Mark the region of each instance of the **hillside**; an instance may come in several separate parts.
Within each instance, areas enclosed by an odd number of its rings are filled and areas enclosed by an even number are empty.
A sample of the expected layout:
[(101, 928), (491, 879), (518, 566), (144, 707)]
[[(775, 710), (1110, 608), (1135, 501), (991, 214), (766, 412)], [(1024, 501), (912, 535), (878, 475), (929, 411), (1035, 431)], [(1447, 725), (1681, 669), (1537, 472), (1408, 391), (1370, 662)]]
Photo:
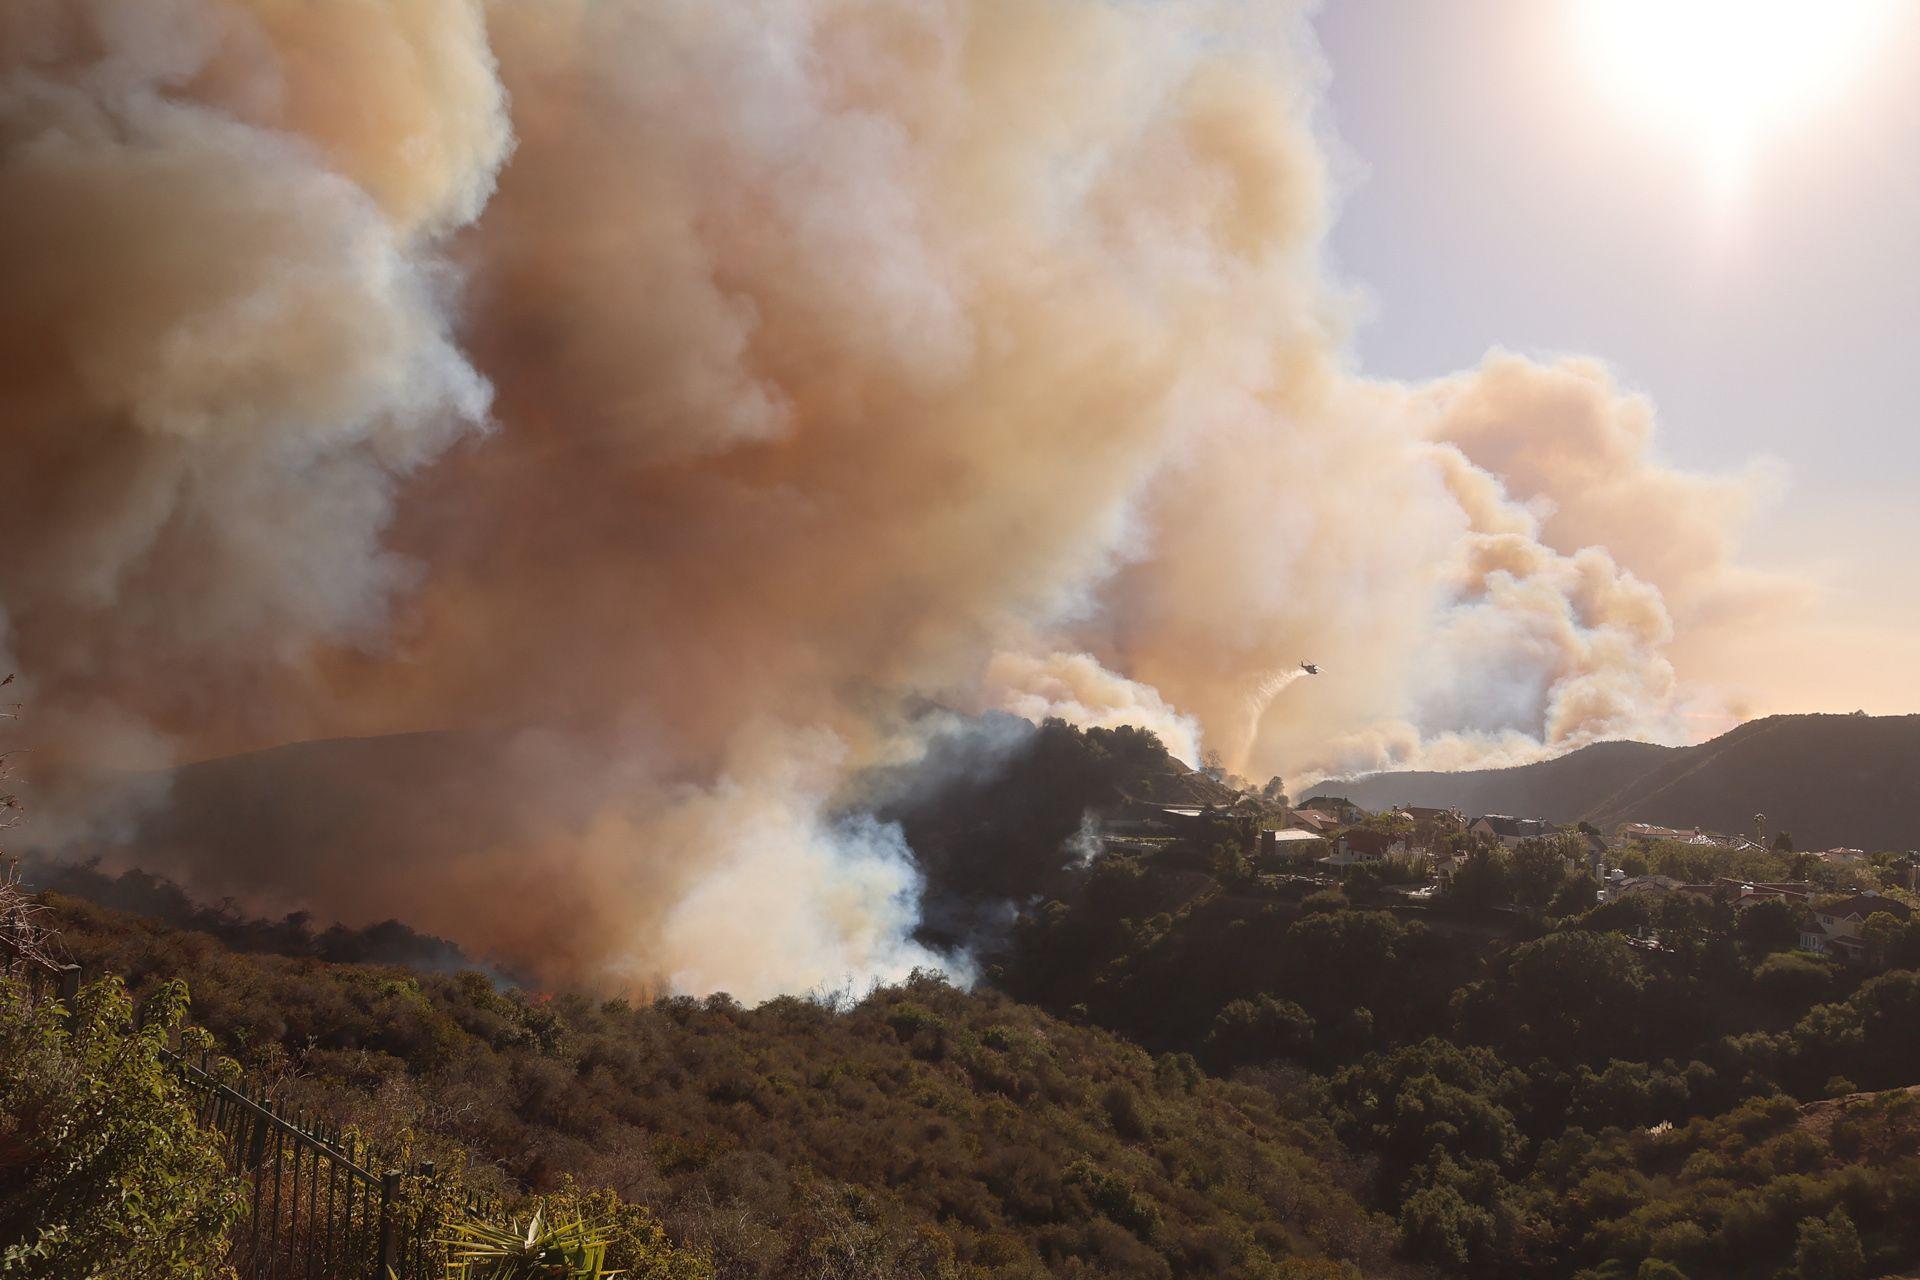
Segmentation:
[(1596, 795), (1607, 795), (1658, 769), (1677, 749), (1644, 743), (1623, 741), (1594, 744), (1554, 759), (1512, 768), (1452, 772), (1424, 771), (1385, 772), (1348, 780), (1328, 780), (1307, 790), (1305, 796), (1341, 795), (1372, 811), (1400, 804), (1458, 808), (1470, 814), (1501, 813), (1543, 817), (1562, 822), (1576, 821), (1593, 807)]
[[(192, 763), (135, 779), (125, 789), (154, 799), (104, 827), (87, 851), (114, 866), (133, 865), (174, 878), (202, 901), (232, 898), (259, 912), (310, 910), (324, 922), (362, 923), (385, 918), (421, 896), (404, 892), (408, 870), (429, 865), (444, 875), (475, 848), (532, 843), (553, 822), (583, 821), (589, 812), (575, 790), (559, 785), (565, 769), (541, 761), (541, 738), (525, 733), (428, 732), (300, 742)], [(30, 825), (20, 833), (29, 852), (37, 829)], [(111, 807), (115, 787), (100, 802)]]
[[(652, 1208), (680, 1242), (708, 1257), (719, 1280), (907, 1278), (1161, 1280), (1176, 1275), (1352, 1278), (1335, 1260), (1349, 1258), (1374, 1277), (1404, 1273), (1388, 1259), (1393, 1225), (1358, 1202), (1358, 1173), (1310, 1098), (1209, 1078), (1186, 1056), (1154, 1056), (1102, 1030), (1070, 1024), (992, 993), (965, 993), (932, 978), (829, 1004), (785, 998), (748, 1010), (724, 996), (640, 1004), (498, 991), (479, 973), (447, 975), (230, 951), (208, 937), (57, 898), (55, 919), (75, 959), (127, 975), (142, 990), (163, 976), (187, 979), (195, 1017), (256, 1076), (277, 1080), (282, 1105), (318, 1113), (385, 1142), (411, 1138), (417, 1153), (501, 1188), (556, 1189), (572, 1178)], [(860, 1265), (819, 1259), (824, 1236)]]
[[(1215, 815), (1185, 837), (1059, 865), (1062, 834), (1079, 810), (1164, 771), (1157, 742), (1135, 730), (1079, 732), (1055, 722), (1002, 735), (960, 729), (922, 770), (876, 776), (866, 805), (890, 811), (932, 849), (952, 903), (999, 876), (1048, 880), (981, 965), (973, 993), (918, 975), (895, 987), (744, 1007), (724, 996), (646, 1001), (502, 987), (404, 925), (316, 932), (304, 922), (238, 919), (228, 903), (202, 908), (150, 876), (67, 875), (72, 890), (164, 913), (184, 929), (52, 895), (52, 923), (72, 957), (150, 990), (164, 977), (187, 982), (198, 1020), (280, 1101), (472, 1177), (509, 1204), (577, 1182), (658, 1217), (673, 1245), (720, 1280), (1350, 1279), (1393, 1276), (1726, 1277), (1785, 1280), (1887, 1271), (1920, 1260), (1920, 1177), (1910, 1147), (1916, 1101), (1821, 1108), (1822, 1099), (1913, 1086), (1920, 989), (1920, 923), (1889, 937), (1883, 974), (1796, 952), (1793, 913), (1639, 894), (1595, 908), (1590, 883), (1557, 861), (1488, 851), (1439, 898), (1410, 904), (1361, 867), (1339, 888), (1251, 871), (1252, 815)], [(1780, 1270), (1779, 1260), (1820, 1235), (1848, 1241), (1877, 1271)], [(406, 957), (434, 973), (339, 960)]]
[(1920, 844), (1920, 716), (1795, 715), (1754, 720), (1697, 747), (1671, 748), (1631, 742), (1597, 743), (1556, 759), (1514, 768), (1453, 773), (1393, 772), (1319, 784), (1308, 795), (1340, 794), (1375, 810), (1399, 803), (1457, 806), (1471, 813), (1503, 812), (1567, 822), (1587, 820), (1605, 829), (1628, 820), (1725, 831), (1750, 830), (1755, 813), (1765, 813), (1770, 830), (1790, 832), (1800, 848), (1848, 846), (1873, 850), (1904, 849)]
[[(131, 865), (172, 878), (204, 902), (233, 898), (255, 912), (311, 911), (319, 923), (367, 924), (406, 910), (410, 923), (482, 951), (486, 943), (466, 930), (462, 912), (414, 890), (420, 882), (461, 874), (481, 850), (538, 850), (554, 830), (581, 829), (593, 818), (602, 793), (573, 784), (580, 747), (539, 731), (440, 732), (310, 741), (187, 764), (140, 780), (137, 791), (165, 798), (115, 826), (120, 843), (88, 848), (114, 870)], [(836, 803), (846, 813), (870, 812), (901, 826), (924, 875), (928, 937), (947, 944), (978, 931), (984, 918), (1005, 919), (1001, 904), (1056, 890), (1060, 874), (1079, 857), (1067, 846), (1087, 815), (1135, 799), (1160, 804), (1229, 804), (1235, 793), (1175, 759), (1152, 734), (1135, 728), (1077, 730), (1058, 720), (1037, 726), (1016, 716), (994, 713), (979, 718), (942, 718), (921, 760), (860, 774)]]

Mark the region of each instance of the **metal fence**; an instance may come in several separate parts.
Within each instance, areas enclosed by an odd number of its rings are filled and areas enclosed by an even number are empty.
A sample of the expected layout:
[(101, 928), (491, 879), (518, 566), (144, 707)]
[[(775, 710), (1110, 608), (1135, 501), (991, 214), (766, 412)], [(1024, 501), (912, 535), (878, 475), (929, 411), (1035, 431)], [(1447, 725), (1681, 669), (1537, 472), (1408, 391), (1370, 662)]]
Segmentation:
[[(213, 1074), (211, 1056), (202, 1052), (195, 1061), (169, 1047), (162, 1051), (177, 1066), (189, 1090), (198, 1126), (217, 1136), (227, 1169), (244, 1182), (249, 1206), (231, 1236), (229, 1260), (240, 1280), (426, 1280), (447, 1274), (448, 1253), (438, 1207), (458, 1201), (470, 1213), (484, 1213), (495, 1207), (471, 1195), (455, 1195), (430, 1161), (403, 1172), (357, 1136), (300, 1113), (284, 1114), (272, 1099), (242, 1083), (238, 1088), (223, 1083)], [(13, 949), (0, 929), (0, 971), (23, 979), (32, 999), (58, 998), (70, 1010), (83, 982), (81, 969)]]
[[(228, 1168), (248, 1184), (249, 1208), (235, 1232), (230, 1260), (244, 1280), (332, 1280), (335, 1276), (385, 1280), (389, 1270), (407, 1280), (426, 1275), (414, 1265), (425, 1251), (417, 1200), (403, 1205), (403, 1173), (387, 1168), (355, 1137), (332, 1130), (314, 1117), (280, 1114), (273, 1101), (218, 1082), (204, 1058), (197, 1064), (173, 1055), (196, 1096), (196, 1118), (202, 1127), (218, 1134)], [(423, 1166), (415, 1176), (432, 1177), (432, 1166)]]

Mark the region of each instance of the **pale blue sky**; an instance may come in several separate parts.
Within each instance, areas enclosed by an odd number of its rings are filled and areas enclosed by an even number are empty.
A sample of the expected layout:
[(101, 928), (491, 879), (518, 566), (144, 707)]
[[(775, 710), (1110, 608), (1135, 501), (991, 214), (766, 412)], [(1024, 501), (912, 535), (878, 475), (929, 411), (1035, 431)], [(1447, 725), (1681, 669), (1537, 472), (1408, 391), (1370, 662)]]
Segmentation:
[(1784, 705), (1920, 711), (1920, 568), (1920, 365), (1920, 5), (1906, 5), (1843, 87), (1764, 136), (1736, 190), (1717, 192), (1703, 175), (1703, 151), (1682, 127), (1651, 122), (1581, 52), (1565, 0), (1328, 0), (1315, 24), (1333, 74), (1327, 120), (1351, 169), (1332, 244), (1337, 271), (1369, 295), (1373, 310), (1354, 340), (1366, 373), (1415, 380), (1470, 366), (1495, 344), (1535, 354), (1577, 352), (1601, 356), (1658, 405), (1664, 455), (1692, 469), (1732, 470), (1763, 454), (1786, 463), (1791, 486), (1754, 533), (1750, 561), (1805, 569), (1829, 586), (1819, 628), (1795, 644), (1756, 644), (1756, 671), (1827, 658), (1849, 665), (1804, 682)]

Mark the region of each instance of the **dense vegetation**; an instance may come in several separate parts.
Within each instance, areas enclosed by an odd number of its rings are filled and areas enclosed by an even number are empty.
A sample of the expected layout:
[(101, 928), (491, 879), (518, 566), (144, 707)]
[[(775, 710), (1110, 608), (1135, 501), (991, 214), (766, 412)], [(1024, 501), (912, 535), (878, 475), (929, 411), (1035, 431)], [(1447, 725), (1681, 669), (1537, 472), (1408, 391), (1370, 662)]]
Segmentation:
[(889, 1274), (981, 1276), (1283, 1274), (1282, 1264), (1351, 1259), (1375, 1273), (1392, 1247), (1392, 1225), (1362, 1208), (1330, 1128), (1292, 1095), (1211, 1078), (1186, 1056), (1154, 1057), (1100, 1030), (1069, 1025), (1000, 996), (962, 993), (931, 977), (839, 1009), (788, 998), (749, 1011), (726, 999), (672, 999), (641, 1006), (500, 992), (480, 974), (438, 976), (288, 957), (234, 954), (211, 939), (62, 899), (61, 926), (76, 957), (145, 980), (182, 975), (195, 993), (195, 1016), (256, 1075), (278, 1080), (280, 1095), (446, 1163), (470, 1153), (477, 1178), (550, 1190), (574, 1179), (654, 1208), (677, 1240), (709, 1255), (720, 1276), (840, 1275), (804, 1266), (815, 1241), (855, 1234)]
[[(1262, 861), (1252, 807), (1147, 830), (1088, 860), (1087, 813), (1188, 786), (1148, 734), (1045, 726), (975, 755), (978, 743), (949, 742), (937, 787), (904, 775), (874, 779), (875, 795), (914, 834), (950, 923), (1011, 897), (1028, 902), (1007, 936), (981, 935), (988, 980), (969, 994), (928, 975), (856, 1000), (778, 1000), (747, 1010), (724, 996), (642, 1003), (525, 993), (480, 972), (369, 965), (362, 935), (192, 907), (161, 881), (81, 875), (67, 887), (163, 913), (171, 924), (48, 894), (69, 950), (147, 990), (184, 978), (200, 1024), (276, 1094), (508, 1195), (541, 1194), (625, 1223), (623, 1263), (655, 1278), (1382, 1275), (1861, 1278), (1920, 1263), (1920, 1043), (1920, 925), (1874, 916), (1875, 969), (1798, 952), (1799, 912), (1781, 902), (1741, 909), (1690, 894), (1641, 894), (1598, 906), (1572, 836), (1500, 849), (1457, 839), (1465, 860), (1446, 893), (1418, 902), (1392, 894), (1393, 868), (1357, 867), (1333, 890)], [(1836, 893), (1874, 882), (1875, 870), (1812, 866), (1789, 852), (1656, 845), (1629, 853), (1632, 868), (1695, 883), (1811, 874)], [(428, 941), (389, 925), (378, 935), (421, 964), (448, 967)]]
[[(1440, 1269), (1474, 1275), (1859, 1275), (1920, 1257), (1912, 1216), (1920, 1207), (1912, 1100), (1849, 1100), (1841, 1127), (1802, 1118), (1802, 1103), (1863, 1090), (1896, 1090), (1920, 1081), (1920, 926), (1876, 916), (1887, 971), (1873, 975), (1797, 950), (1799, 911), (1777, 902), (1743, 909), (1689, 894), (1637, 895), (1596, 907), (1591, 879), (1568, 865), (1571, 843), (1526, 840), (1515, 849), (1475, 848), (1443, 896), (1419, 907), (1381, 892), (1387, 873), (1356, 867), (1343, 893), (1259, 873), (1193, 883), (1194, 851), (1158, 850), (1096, 859), (1074, 893), (1028, 912), (996, 980), (1027, 999), (1113, 1027), (1162, 1052), (1190, 1051), (1213, 1072), (1271, 1075), (1281, 1063), (1325, 1087), (1338, 1134), (1373, 1169), (1372, 1202), (1398, 1219), (1404, 1253)], [(1874, 872), (1814, 865), (1789, 853), (1657, 845), (1628, 853), (1632, 869), (1695, 882), (1811, 874), (1832, 892), (1854, 891)], [(1229, 830), (1225, 824), (1191, 837), (1203, 845)], [(1878, 1126), (1893, 1142), (1858, 1140)]]
[(209, 934), (235, 950), (303, 956), (344, 963), (396, 964), (421, 969), (454, 971), (478, 967), (453, 942), (419, 932), (394, 919), (355, 929), (337, 923), (317, 930), (309, 913), (295, 912), (274, 920), (248, 914), (230, 900), (210, 906), (196, 901), (174, 882), (134, 867), (110, 876), (93, 863), (51, 864), (35, 868), (34, 881), (38, 888), (155, 919), (179, 928)]

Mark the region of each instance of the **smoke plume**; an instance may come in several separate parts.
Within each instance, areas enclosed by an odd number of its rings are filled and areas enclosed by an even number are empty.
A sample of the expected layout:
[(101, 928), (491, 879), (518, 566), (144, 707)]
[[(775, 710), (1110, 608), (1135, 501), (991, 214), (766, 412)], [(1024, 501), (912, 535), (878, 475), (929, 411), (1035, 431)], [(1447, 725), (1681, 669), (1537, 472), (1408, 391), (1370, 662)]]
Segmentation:
[[(455, 760), (429, 805), (375, 787), (342, 794), (319, 857), (292, 866), (243, 840), (159, 868), (205, 888), (356, 919), (400, 917), (557, 980), (765, 995), (955, 963), (911, 942), (918, 875), (896, 828), (832, 816), (854, 771), (914, 755), (916, 704), (1153, 727), (1185, 759), (1216, 745), (1257, 776), (1520, 759), (1615, 735), (1687, 736), (1721, 709), (1682, 675), (1781, 594), (1735, 562), (1740, 527), (1773, 476), (1690, 476), (1657, 461), (1651, 408), (1593, 363), (1490, 355), (1481, 367), (1424, 387), (1368, 382), (1344, 354), (1345, 296), (1321, 267), (1330, 188), (1312, 116), (1321, 76), (1302, 11), (1062, 0), (777, 0), (753, 7), (678, 0), (338, 0), (20, 0), (0, 18), (0, 420), (8, 455), (0, 643), (27, 687), (48, 832), (98, 845), (127, 782), (153, 812), (159, 767), (296, 740), (460, 730), (413, 743), (490, 742)], [(261, 800), (308, 820), (319, 801), (292, 788)], [(1322, 679), (1274, 683), (1304, 657), (1325, 664)]]

